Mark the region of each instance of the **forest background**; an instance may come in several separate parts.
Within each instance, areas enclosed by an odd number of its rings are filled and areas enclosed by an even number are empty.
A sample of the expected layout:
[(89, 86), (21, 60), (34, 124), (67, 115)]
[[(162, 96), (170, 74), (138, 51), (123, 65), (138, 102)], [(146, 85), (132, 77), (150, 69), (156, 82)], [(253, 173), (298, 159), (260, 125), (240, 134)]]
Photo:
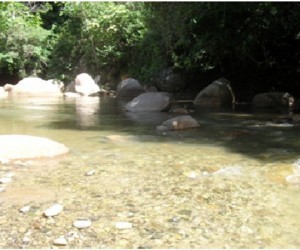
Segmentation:
[(290, 92), (299, 98), (300, 70), (300, 3), (296, 2), (0, 2), (0, 80), (2, 85), (8, 82), (12, 83), (24, 77), (33, 75), (48, 79), (55, 78), (69, 83), (77, 73), (85, 72), (94, 76), (100, 74), (102, 84), (110, 83), (112, 87), (119, 82), (123, 75), (128, 75), (139, 80), (144, 85), (156, 84), (152, 81), (163, 69), (170, 68), (186, 77), (186, 85), (177, 91), (198, 91), (216, 79), (224, 77), (230, 80), (235, 93), (240, 100), (250, 100), (254, 94), (273, 90)]

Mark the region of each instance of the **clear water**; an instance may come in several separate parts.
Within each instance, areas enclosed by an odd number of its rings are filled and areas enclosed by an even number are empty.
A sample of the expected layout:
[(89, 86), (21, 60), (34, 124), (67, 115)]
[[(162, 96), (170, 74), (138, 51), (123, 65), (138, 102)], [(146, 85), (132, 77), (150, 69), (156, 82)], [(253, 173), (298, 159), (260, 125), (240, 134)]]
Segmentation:
[[(64, 144), (71, 150), (68, 155), (49, 160), (28, 161), (20, 167), (17, 163), (8, 170), (15, 172), (14, 181), (7, 186), (6, 192), (0, 193), (0, 225), (2, 216), (4, 222), (8, 210), (15, 209), (15, 216), (10, 225), (1, 225), (0, 238), (19, 233), (20, 216), (16, 209), (28, 204), (37, 207), (35, 216), (48, 206), (56, 202), (63, 203), (65, 207), (64, 215), (58, 217), (55, 229), (58, 235), (66, 233), (66, 227), (79, 217), (92, 218), (92, 226), (86, 232), (86, 241), (69, 243), (69, 248), (273, 248), (300, 248), (300, 218), (299, 214), (300, 200), (299, 186), (287, 184), (284, 177), (293, 173), (293, 165), (300, 157), (300, 126), (276, 122), (279, 115), (273, 114), (232, 111), (197, 112), (193, 115), (201, 124), (200, 128), (183, 131), (170, 132), (163, 134), (156, 131), (155, 126), (173, 116), (167, 113), (155, 112), (130, 113), (123, 110), (121, 102), (109, 97), (100, 98), (40, 99), (0, 99), (0, 134), (25, 134), (46, 137)], [(26, 247), (33, 248), (51, 246), (51, 239), (36, 231), (36, 238)], [(119, 221), (128, 221), (134, 226), (120, 233), (113, 225)], [(2, 241), (1, 247), (14, 249), (18, 236), (12, 237)], [(95, 170), (95, 175), (86, 177), (85, 173), (90, 170)], [(30, 223), (33, 218), (22, 217), (22, 221)], [(0, 170), (4, 173), (8, 167), (3, 166)]]

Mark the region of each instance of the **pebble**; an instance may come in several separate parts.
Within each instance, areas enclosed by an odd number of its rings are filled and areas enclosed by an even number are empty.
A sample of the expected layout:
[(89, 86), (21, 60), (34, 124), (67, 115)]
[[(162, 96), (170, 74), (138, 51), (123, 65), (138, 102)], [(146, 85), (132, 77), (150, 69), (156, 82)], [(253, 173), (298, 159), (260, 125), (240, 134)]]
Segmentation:
[(82, 229), (87, 228), (91, 226), (91, 220), (87, 219), (80, 219), (76, 220), (73, 224), (73, 226), (79, 229)]
[(9, 177), (2, 177), (4, 178), (0, 178), (0, 184), (6, 184), (11, 182), (13, 180)]
[(214, 172), (213, 175), (230, 176), (236, 175), (240, 175), (242, 174), (241, 167), (239, 166), (233, 166), (231, 167), (227, 167)]
[(8, 164), (10, 161), (8, 159), (4, 158), (0, 158), (0, 163), (4, 165)]
[(194, 179), (199, 177), (199, 173), (192, 171), (188, 172), (184, 172), (183, 175), (187, 176), (186, 177)]
[(115, 225), (117, 229), (131, 229), (132, 228), (132, 224), (129, 222), (117, 222)]
[(14, 173), (10, 172), (7, 173), (3, 176), (7, 178), (12, 178), (14, 175)]
[(85, 173), (86, 176), (90, 176), (95, 175), (96, 171), (94, 170), (90, 170)]
[(19, 209), (20, 212), (24, 213), (28, 213), (30, 210), (31, 206), (27, 205), (28, 206), (25, 206)]
[(58, 215), (63, 209), (63, 206), (60, 204), (56, 204), (52, 206), (46, 210), (45, 210), (44, 214), (46, 217), (50, 217)]
[(60, 236), (60, 237), (54, 240), (53, 244), (59, 246), (66, 246), (67, 244), (67, 240), (62, 236)]
[(27, 244), (26, 245), (30, 243), (30, 238), (26, 236), (25, 236), (22, 241), (23, 241), (23, 244)]

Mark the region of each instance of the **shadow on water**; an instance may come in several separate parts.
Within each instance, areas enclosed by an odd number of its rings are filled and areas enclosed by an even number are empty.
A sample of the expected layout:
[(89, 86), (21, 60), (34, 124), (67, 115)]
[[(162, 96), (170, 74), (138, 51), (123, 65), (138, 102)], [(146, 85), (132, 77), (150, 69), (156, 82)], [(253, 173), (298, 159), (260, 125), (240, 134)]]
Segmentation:
[(194, 144), (222, 147), (231, 152), (238, 153), (267, 162), (274, 161), (279, 161), (296, 157), (299, 151), (300, 143), (298, 139), (300, 135), (300, 127), (278, 120), (279, 115), (274, 113), (254, 113), (247, 107), (232, 111), (231, 109), (217, 110), (197, 109), (192, 116), (197, 119), (200, 124), (200, 128), (188, 130), (159, 133), (154, 129), (164, 121), (175, 116), (165, 112), (127, 112), (124, 108), (124, 103), (108, 97), (100, 98), (81, 98), (66, 99), (62, 106), (60, 106), (58, 117), (41, 126), (53, 129), (57, 129), (103, 131), (110, 131), (115, 134), (122, 133), (126, 133), (130, 135), (140, 136), (144, 140), (157, 143), (163, 141), (179, 141), (186, 144)]

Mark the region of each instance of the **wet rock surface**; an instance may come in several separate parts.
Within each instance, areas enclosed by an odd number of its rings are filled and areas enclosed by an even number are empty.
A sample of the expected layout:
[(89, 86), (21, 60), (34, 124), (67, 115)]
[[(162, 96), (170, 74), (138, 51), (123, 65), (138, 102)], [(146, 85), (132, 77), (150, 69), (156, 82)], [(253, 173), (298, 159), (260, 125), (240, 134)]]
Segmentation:
[(44, 157), (51, 157), (68, 153), (69, 149), (62, 144), (51, 140), (47, 138), (25, 135), (19, 135), (13, 134), (11, 135), (0, 135), (0, 158), (8, 160), (17, 159), (35, 158)]

